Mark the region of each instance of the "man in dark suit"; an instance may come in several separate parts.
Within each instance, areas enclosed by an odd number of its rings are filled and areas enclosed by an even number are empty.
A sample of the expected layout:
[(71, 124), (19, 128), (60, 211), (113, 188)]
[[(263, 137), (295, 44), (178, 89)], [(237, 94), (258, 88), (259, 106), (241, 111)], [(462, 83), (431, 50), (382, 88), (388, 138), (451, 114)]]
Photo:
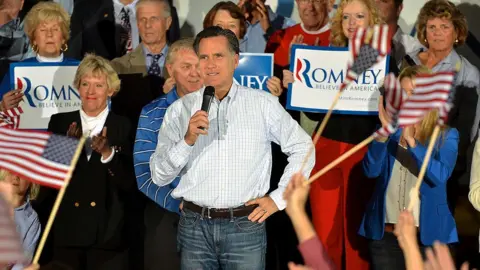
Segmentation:
[[(76, 0), (71, 19), (71, 38), (69, 44), (69, 48), (65, 55), (81, 60), (85, 53), (91, 52), (110, 60), (122, 56), (136, 48), (141, 41), (136, 24), (135, 9), (137, 0)], [(178, 16), (175, 8), (172, 8), (171, 14), (175, 25), (169, 33), (169, 42), (172, 42), (179, 38)], [(131, 46), (127, 46), (126, 42), (131, 42)], [(129, 39), (125, 39), (128, 34)]]
[[(122, 90), (120, 94), (112, 100), (112, 110), (118, 114), (126, 116), (130, 119), (133, 124), (137, 124), (142, 107), (163, 94), (163, 90), (165, 71), (165, 61), (168, 49), (167, 38), (167, 30), (170, 28), (172, 20), (170, 6), (167, 0), (139, 0), (136, 4), (136, 14), (138, 31), (142, 41), (133, 51), (121, 57), (113, 59), (111, 63), (116, 72), (122, 76)], [(140, 84), (143, 88), (139, 89)]]

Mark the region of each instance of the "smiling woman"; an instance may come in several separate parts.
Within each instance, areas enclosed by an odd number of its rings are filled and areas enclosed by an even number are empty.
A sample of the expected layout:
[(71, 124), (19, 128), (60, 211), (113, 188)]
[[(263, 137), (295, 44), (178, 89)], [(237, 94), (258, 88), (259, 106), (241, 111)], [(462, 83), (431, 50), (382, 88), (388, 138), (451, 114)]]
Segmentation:
[[(133, 169), (131, 146), (133, 139), (133, 130), (128, 119), (110, 112), (107, 103), (107, 98), (119, 91), (120, 83), (117, 75), (107, 60), (98, 56), (87, 54), (80, 64), (75, 75), (74, 84), (80, 92), (82, 106), (80, 110), (52, 115), (47, 129), (53, 133), (77, 138), (81, 136), (88, 137), (71, 179), (68, 190), (57, 214), (52, 232), (53, 242), (53, 260), (74, 268), (83, 265), (82, 269), (128, 269), (128, 238), (126, 234), (128, 215), (127, 209), (131, 209), (133, 194), (137, 191)], [(42, 188), (39, 195), (39, 215), (44, 226), (56, 194), (55, 190)]]

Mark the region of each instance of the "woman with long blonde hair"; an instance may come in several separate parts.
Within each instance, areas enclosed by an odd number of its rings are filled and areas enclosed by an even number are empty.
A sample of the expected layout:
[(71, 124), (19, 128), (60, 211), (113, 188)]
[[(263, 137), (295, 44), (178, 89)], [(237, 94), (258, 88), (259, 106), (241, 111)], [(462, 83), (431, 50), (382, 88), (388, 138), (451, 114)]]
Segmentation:
[[(402, 251), (394, 234), (394, 227), (398, 223), (400, 213), (407, 208), (411, 199), (409, 193), (416, 183), (418, 174), (426, 153), (429, 141), (437, 122), (439, 115), (437, 110), (432, 110), (419, 123), (397, 131), (389, 137), (381, 137), (372, 142), (363, 161), (364, 172), (367, 177), (376, 179), (375, 184), (375, 191), (365, 212), (359, 234), (369, 239), (369, 248), (372, 261), (373, 269), (405, 269), (404, 258)], [(422, 248), (432, 245), (435, 240), (448, 244), (458, 242), (457, 232), (454, 218), (447, 205), (447, 183), (454, 169), (458, 152), (459, 134), (456, 128), (441, 128), (441, 134), (437, 140), (420, 190), (418, 202), (414, 205), (413, 214)], [(424, 66), (411, 66), (404, 69), (399, 77), (402, 88), (411, 96), (415, 87), (415, 76), (419, 73), (424, 73), (430, 71)], [(384, 115), (381, 119), (383, 125), (389, 124)]]
[[(360, 164), (366, 150), (361, 150), (327, 173), (312, 184), (310, 195), (311, 205), (315, 229), (337, 269), (369, 269), (368, 256), (366, 255), (367, 245), (366, 240), (357, 234), (365, 207), (373, 187), (366, 186)], [(372, 134), (378, 124), (377, 116), (338, 114), (333, 114), (316, 146), (316, 163), (312, 173), (313, 174), (320, 170), (332, 161)], [(367, 27), (382, 23), (374, 0), (341, 0), (336, 13), (331, 20), (331, 26), (330, 45), (334, 47), (346, 47), (358, 27)], [(309, 134), (323, 120), (325, 113), (301, 113), (301, 125)], [(293, 81), (293, 74), (289, 71), (284, 71), (284, 88)]]

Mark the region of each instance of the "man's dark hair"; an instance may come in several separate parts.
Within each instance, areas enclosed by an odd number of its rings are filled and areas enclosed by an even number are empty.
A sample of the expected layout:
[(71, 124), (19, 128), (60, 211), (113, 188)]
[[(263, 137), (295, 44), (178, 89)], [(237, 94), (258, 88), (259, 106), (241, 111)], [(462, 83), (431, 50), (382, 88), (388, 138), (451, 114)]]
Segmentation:
[(239, 54), (240, 50), (239, 49), (239, 43), (238, 39), (235, 34), (231, 31), (227, 29), (224, 29), (218, 26), (214, 26), (203, 29), (195, 38), (194, 45), (194, 49), (197, 54), (198, 54), (199, 49), (199, 45), (202, 39), (221, 36), (225, 37), (227, 39), (230, 51), (235, 54)]
[(403, 3), (403, 0), (394, 0), (395, 7), (398, 9)]

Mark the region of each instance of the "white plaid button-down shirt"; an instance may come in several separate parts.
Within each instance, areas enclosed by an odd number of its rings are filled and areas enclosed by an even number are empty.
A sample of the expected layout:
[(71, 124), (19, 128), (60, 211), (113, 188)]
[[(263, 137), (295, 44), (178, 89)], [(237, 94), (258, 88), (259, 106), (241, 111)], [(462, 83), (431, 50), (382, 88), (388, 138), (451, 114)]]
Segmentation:
[[(194, 146), (189, 146), (184, 140), (191, 116), (201, 108), (204, 89), (185, 96), (172, 104), (167, 111), (159, 133), (157, 147), (150, 160), (153, 182), (160, 186), (168, 185), (179, 174), (182, 180), (172, 193), (172, 197), (181, 198), (204, 207), (215, 208), (239, 207), (249, 200), (264, 196), (269, 190), (272, 163), (271, 142), (279, 143), (283, 152), (288, 155), (289, 162), (280, 180), (278, 188), (269, 194), (280, 210), (285, 209), (286, 203), (283, 199), (283, 193), (293, 174), (299, 171), (303, 160), (312, 145), (312, 140), (280, 104), (277, 98), (266, 92), (233, 84), (227, 96), (221, 102), (215, 98), (210, 107), (208, 135), (200, 135)], [(308, 177), (316, 160), (314, 153), (308, 160), (304, 173)]]

